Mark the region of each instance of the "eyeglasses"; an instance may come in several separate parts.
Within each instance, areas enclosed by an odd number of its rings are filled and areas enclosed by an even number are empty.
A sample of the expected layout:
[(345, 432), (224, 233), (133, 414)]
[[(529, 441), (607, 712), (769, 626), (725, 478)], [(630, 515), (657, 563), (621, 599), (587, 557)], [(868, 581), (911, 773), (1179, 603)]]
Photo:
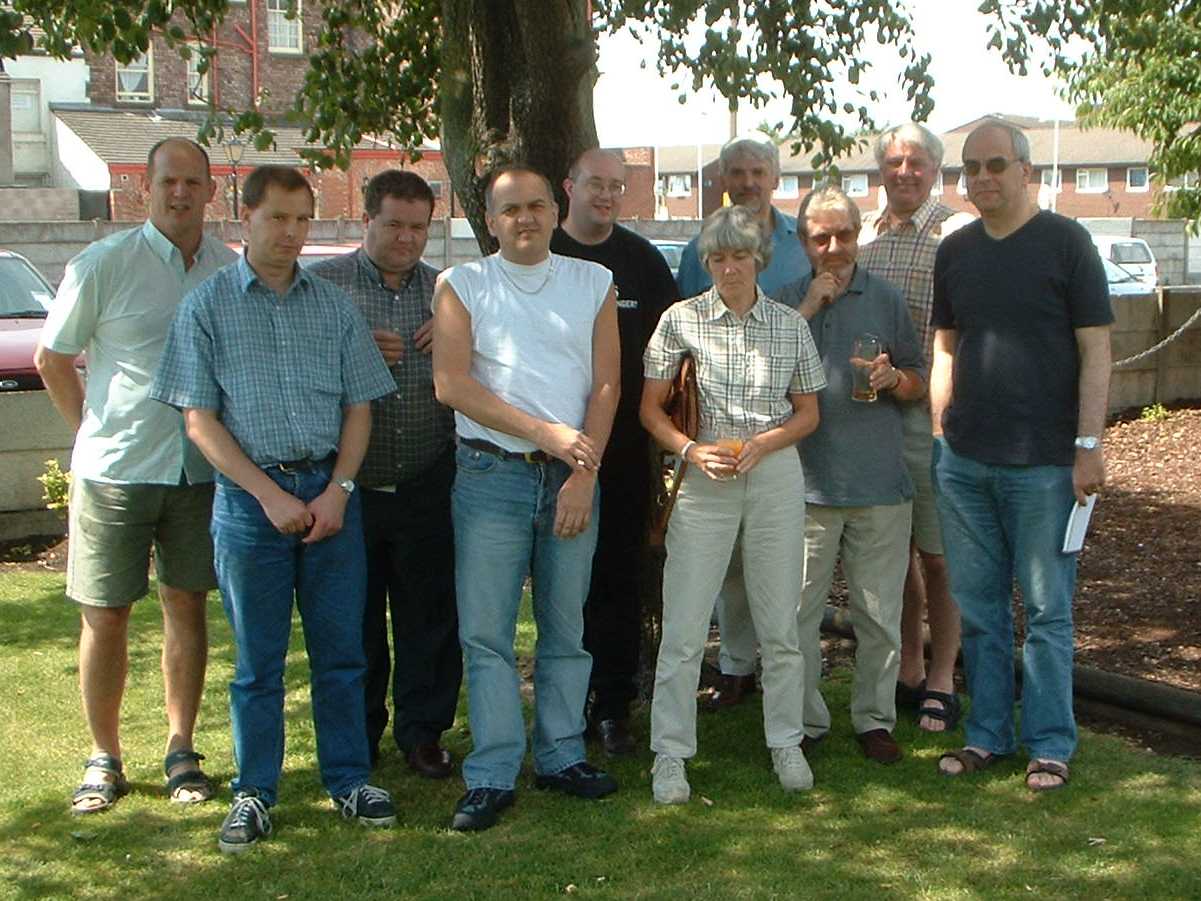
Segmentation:
[(980, 173), (982, 166), (989, 174), (999, 175), (1005, 172), (1011, 164), (1021, 162), (1020, 160), (1007, 158), (998, 156), (989, 158), (982, 163), (978, 160), (963, 160), (963, 172), (968, 176), (975, 177)]
[(836, 237), (840, 245), (848, 244), (856, 240), (858, 235), (858, 231), (854, 229), (846, 229), (837, 232), (813, 235), (809, 235), (809, 240), (820, 248), (824, 248), (830, 245), (832, 239)]
[(606, 182), (599, 178), (593, 177), (583, 182), (584, 187), (592, 194), (599, 195), (607, 190), (609, 194), (615, 197), (621, 197), (625, 193), (626, 187), (624, 183), (616, 180)]

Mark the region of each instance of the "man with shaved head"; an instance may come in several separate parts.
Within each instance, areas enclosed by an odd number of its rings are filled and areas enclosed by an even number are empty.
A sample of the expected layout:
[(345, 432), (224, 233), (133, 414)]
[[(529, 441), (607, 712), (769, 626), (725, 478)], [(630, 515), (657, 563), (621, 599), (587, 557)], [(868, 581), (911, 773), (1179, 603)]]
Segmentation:
[[(190, 804), (212, 797), (213, 788), (201, 770), (191, 741), (204, 682), (207, 651), (205, 598), (216, 585), (209, 528), (213, 490), (213, 470), (184, 434), (181, 414), (149, 398), (170, 324), (184, 295), (236, 256), (219, 241), (203, 234), (204, 211), (216, 191), (205, 150), (190, 140), (172, 137), (150, 149), (145, 180), (150, 202), (150, 218), (140, 227), (116, 233), (89, 246), (70, 262), (42, 334), (35, 360), (52, 402), (76, 435), (71, 464), (70, 535), (66, 595), (81, 611), (80, 686), (92, 744), (82, 782), (72, 798), (72, 813), (88, 814), (108, 809), (129, 790), (121, 758), (119, 712), (128, 667), (127, 632), (132, 604), (148, 592), (147, 560), (153, 548), (164, 627), (162, 659), (168, 726), (164, 763), (170, 800)], [(89, 373), (86, 389), (75, 371), (75, 358), (86, 351)]]
[(602, 514), (585, 615), (584, 646), (592, 656), (589, 733), (600, 740), (607, 755), (631, 754), (636, 746), (628, 728), (629, 706), (636, 699), (640, 643), (642, 562), (651, 485), (647, 436), (637, 417), (642, 387), (641, 358), (663, 311), (679, 298), (667, 261), (649, 241), (617, 223), (626, 186), (624, 162), (616, 152), (590, 148), (576, 160), (563, 184), (570, 205), (550, 244), (552, 252), (602, 264), (614, 275), (622, 360), (621, 395), (599, 476)]

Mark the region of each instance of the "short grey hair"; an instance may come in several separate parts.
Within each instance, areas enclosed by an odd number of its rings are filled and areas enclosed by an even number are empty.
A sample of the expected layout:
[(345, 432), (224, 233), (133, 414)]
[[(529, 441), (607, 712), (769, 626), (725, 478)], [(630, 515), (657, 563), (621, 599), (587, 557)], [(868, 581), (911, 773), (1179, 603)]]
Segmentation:
[(769, 139), (761, 140), (748, 136), (732, 138), (722, 147), (719, 157), (719, 175), (724, 176), (727, 172), (730, 164), (736, 156), (746, 155), (762, 161), (768, 163), (774, 174), (778, 175), (780, 171), (780, 159), (779, 148)]
[(750, 251), (756, 260), (760, 272), (770, 264), (772, 252), (771, 236), (765, 235), (757, 217), (746, 207), (739, 205), (719, 208), (705, 219), (697, 243), (697, 252), (703, 267), (707, 269), (709, 255), (719, 251)]
[(919, 123), (909, 122), (885, 129), (877, 138), (874, 147), (874, 155), (878, 166), (882, 166), (890, 147), (895, 143), (905, 145), (920, 146), (937, 168), (941, 167), (944, 155), (944, 145), (937, 135)]
[(1010, 138), (1013, 151), (1019, 162), (1031, 163), (1031, 153), (1028, 139), (1024, 132), (1015, 125), (1000, 117), (988, 116), (968, 134), (964, 144), (979, 132), (991, 128), (1005, 132)]
[(858, 207), (841, 188), (830, 185), (812, 190), (801, 202), (797, 215), (798, 233), (802, 241), (808, 239), (807, 223), (809, 210), (841, 209), (847, 212), (857, 232), (862, 226), (862, 214)]

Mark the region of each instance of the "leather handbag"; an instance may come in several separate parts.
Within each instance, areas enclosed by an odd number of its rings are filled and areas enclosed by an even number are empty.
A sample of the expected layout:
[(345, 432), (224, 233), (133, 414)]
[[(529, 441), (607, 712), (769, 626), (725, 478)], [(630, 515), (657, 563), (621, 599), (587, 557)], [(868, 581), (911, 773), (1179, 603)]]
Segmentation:
[[(648, 542), (652, 548), (663, 548), (669, 520), (688, 465), (686, 460), (673, 453), (661, 450), (657, 453), (656, 492), (652, 508)], [(664, 403), (664, 408), (675, 427), (690, 439), (695, 439), (699, 430), (699, 391), (696, 379), (695, 361), (690, 352), (682, 358), (679, 368), (669, 387)]]

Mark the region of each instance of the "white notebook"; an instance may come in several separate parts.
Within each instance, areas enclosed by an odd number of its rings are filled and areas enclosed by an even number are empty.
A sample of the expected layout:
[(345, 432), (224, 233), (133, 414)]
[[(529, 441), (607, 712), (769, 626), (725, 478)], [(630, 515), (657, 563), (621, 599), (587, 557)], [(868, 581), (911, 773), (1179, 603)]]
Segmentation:
[(1082, 550), (1085, 536), (1097, 498), (1097, 494), (1087, 495), (1086, 501), (1083, 505), (1073, 502), (1065, 531), (1062, 552), (1068, 554), (1077, 553)]

